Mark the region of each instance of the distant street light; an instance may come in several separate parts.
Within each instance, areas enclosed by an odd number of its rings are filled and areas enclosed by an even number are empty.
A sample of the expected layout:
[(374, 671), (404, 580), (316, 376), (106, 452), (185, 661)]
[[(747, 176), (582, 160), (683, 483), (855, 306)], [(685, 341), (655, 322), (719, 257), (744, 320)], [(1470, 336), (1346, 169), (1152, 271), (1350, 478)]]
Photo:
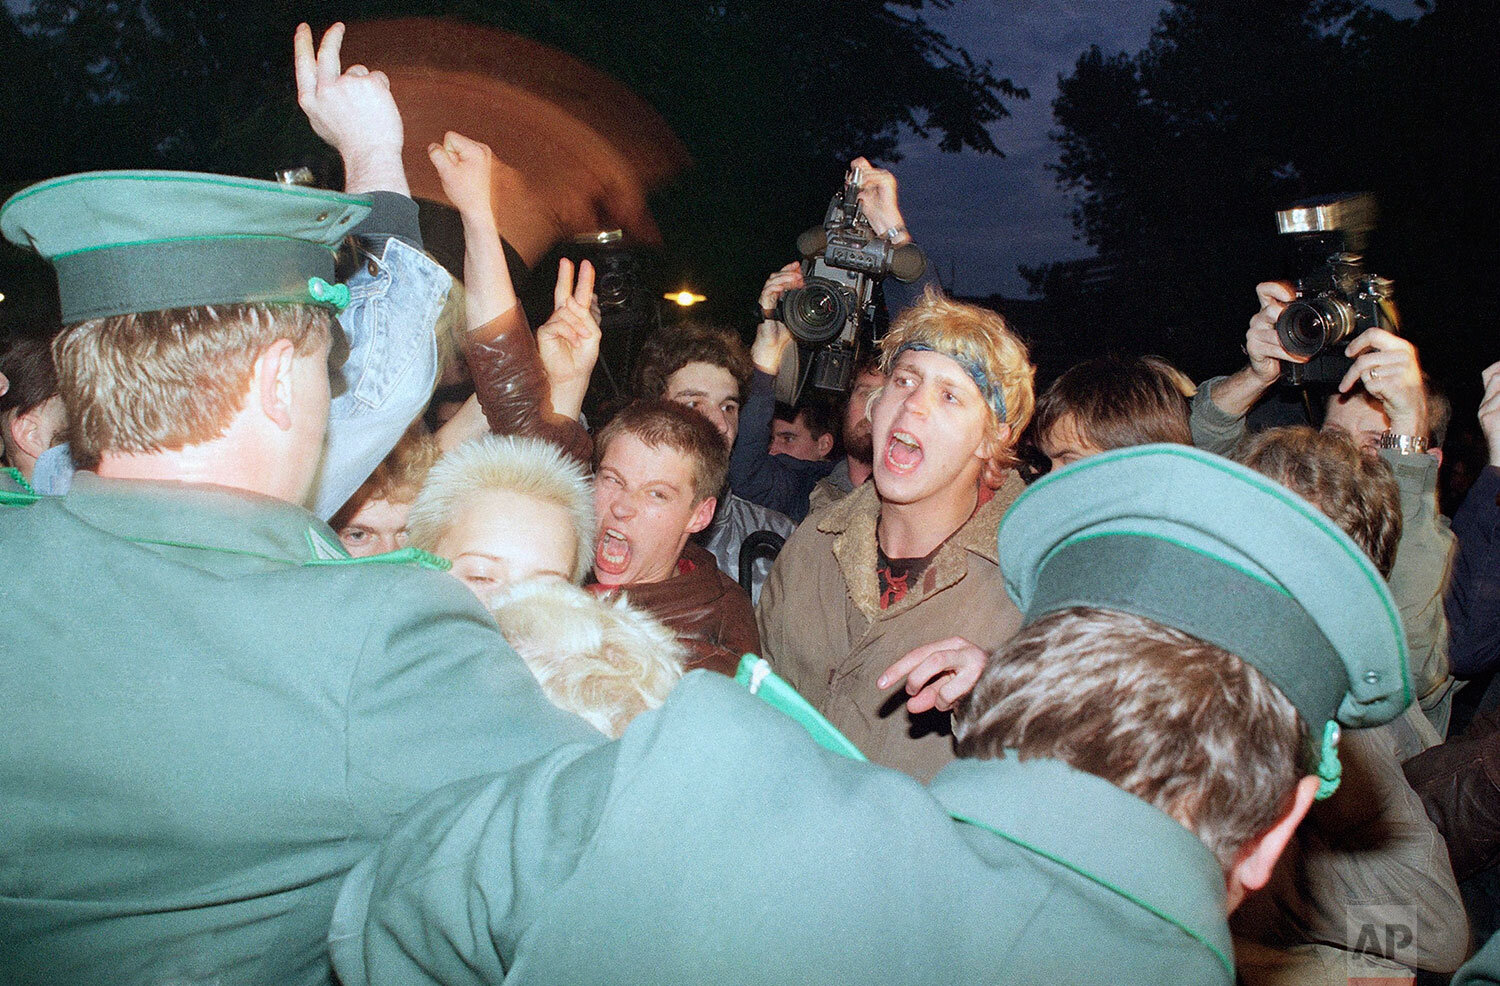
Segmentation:
[(697, 303), (706, 301), (706, 296), (689, 291), (685, 289), (677, 292), (670, 292), (664, 295), (664, 299), (675, 302), (678, 306), (689, 307)]

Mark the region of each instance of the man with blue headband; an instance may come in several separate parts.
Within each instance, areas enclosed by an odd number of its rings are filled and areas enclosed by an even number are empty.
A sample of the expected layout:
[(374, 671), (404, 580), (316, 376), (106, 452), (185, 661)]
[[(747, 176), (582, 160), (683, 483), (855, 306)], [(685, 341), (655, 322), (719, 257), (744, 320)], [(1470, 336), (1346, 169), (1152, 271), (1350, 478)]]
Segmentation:
[[(334, 963), (346, 986), (371, 984), (872, 983), (1234, 983), (1236, 962), (1225, 916), (1263, 883), (1310, 804), (1339, 785), (1339, 728), (1383, 724), (1412, 701), (1401, 624), (1387, 587), (1364, 553), (1324, 515), (1284, 487), (1239, 465), (1184, 446), (1149, 446), (1105, 453), (1040, 481), (1014, 502), (1000, 528), (998, 553), (1021, 628), (994, 657), (956, 716), (959, 755), (927, 785), (865, 761), (773, 675), (749, 658), (742, 669), (754, 699), (720, 676), (690, 672), (659, 709), (641, 715), (617, 742), (590, 751), (564, 750), (508, 774), (455, 784), (423, 801), (344, 882), (331, 931)], [(975, 607), (975, 621), (999, 612), (999, 599)]]
[(947, 708), (974, 679), (941, 674), (909, 703), (891, 666), (919, 647), (935, 652), (988, 653), (1008, 639), (1019, 624), (1019, 613), (1006, 603), (995, 548), (995, 528), (1024, 486), (1013, 469), (1013, 449), (1033, 409), (1033, 373), (1025, 347), (996, 312), (929, 293), (898, 317), (881, 343), (885, 386), (868, 406), (873, 428), (873, 481), (808, 520), (790, 537), (763, 589), (757, 615), (764, 654), (776, 669), (873, 760), (926, 781), (954, 756)]

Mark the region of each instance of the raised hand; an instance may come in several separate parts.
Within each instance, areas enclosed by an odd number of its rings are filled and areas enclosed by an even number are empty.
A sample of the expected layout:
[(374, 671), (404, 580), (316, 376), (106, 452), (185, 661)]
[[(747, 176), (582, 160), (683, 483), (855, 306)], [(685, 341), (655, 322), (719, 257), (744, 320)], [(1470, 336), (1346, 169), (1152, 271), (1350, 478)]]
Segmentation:
[(861, 156), (853, 160), (850, 165), (851, 169), (860, 168), (862, 184), (858, 199), (866, 218), (876, 233), (889, 238), (893, 243), (900, 244), (910, 240), (898, 204), (897, 181), (893, 173), (887, 170), (874, 167), (867, 159)]
[(493, 176), (495, 161), (491, 148), (485, 144), (449, 130), (441, 144), (435, 143), (428, 145), (428, 155), (438, 173), (445, 194), (451, 203), (466, 220), (471, 216), (494, 222), (493, 197)]
[(804, 286), (804, 280), (799, 262), (793, 261), (769, 276), (763, 287), (759, 297), (759, 304), (762, 314), (766, 316), (758, 326), (756, 336), (751, 348), (752, 361), (758, 370), (774, 375), (778, 372), (783, 354), (787, 346), (792, 343), (792, 336), (784, 324), (774, 318), (777, 304), (783, 293)]
[(311, 28), (305, 23), (298, 25), (294, 37), (294, 67), (299, 103), (315, 133), (338, 151), (345, 163), (347, 191), (355, 192), (386, 190), (410, 195), (400, 157), (404, 137), (402, 123), (385, 74), (356, 64), (341, 72), (340, 52), (346, 26), (338, 22), (328, 29), (314, 53)]
[(1256, 286), (1256, 294), (1261, 306), (1256, 315), (1252, 317), (1246, 337), (1245, 350), (1249, 358), (1251, 371), (1257, 379), (1268, 386), (1281, 376), (1283, 361), (1305, 362), (1307, 358), (1290, 355), (1282, 346), (1275, 328), (1276, 322), (1289, 303), (1296, 299), (1295, 289), (1287, 282), (1264, 282)]
[(877, 680), (877, 688), (888, 688), (905, 678), (905, 689), (911, 697), (906, 704), (907, 711), (915, 714), (934, 709), (949, 711), (973, 688), (988, 661), (985, 652), (964, 638), (955, 636), (913, 649), (886, 669)]
[(587, 259), (578, 265), (576, 283), (573, 263), (564, 257), (559, 264), (559, 272), (554, 291), (554, 313), (537, 331), (537, 343), (540, 357), (551, 387), (552, 411), (565, 417), (577, 419), (592, 371), (597, 360), (602, 335), (594, 295), (595, 271)]

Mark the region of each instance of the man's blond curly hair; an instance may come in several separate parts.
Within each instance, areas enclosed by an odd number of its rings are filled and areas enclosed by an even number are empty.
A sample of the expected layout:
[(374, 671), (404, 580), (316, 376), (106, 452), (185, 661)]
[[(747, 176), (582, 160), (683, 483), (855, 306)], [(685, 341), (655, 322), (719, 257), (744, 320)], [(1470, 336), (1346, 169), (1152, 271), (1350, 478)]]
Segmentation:
[[(914, 342), (961, 363), (979, 366), (1004, 396), (1005, 416), (1003, 423), (992, 409), (987, 434), (995, 450), (994, 465), (1007, 468), (1015, 462), (1013, 447), (1031, 419), (1035, 405), (1033, 368), (1025, 343), (1010, 329), (1003, 316), (993, 310), (953, 300), (929, 287), (920, 300), (898, 316), (881, 342), (880, 370), (889, 378), (898, 352), (905, 346)], [(1010, 436), (1002, 441), (999, 430), (1002, 424), (1010, 425)]]

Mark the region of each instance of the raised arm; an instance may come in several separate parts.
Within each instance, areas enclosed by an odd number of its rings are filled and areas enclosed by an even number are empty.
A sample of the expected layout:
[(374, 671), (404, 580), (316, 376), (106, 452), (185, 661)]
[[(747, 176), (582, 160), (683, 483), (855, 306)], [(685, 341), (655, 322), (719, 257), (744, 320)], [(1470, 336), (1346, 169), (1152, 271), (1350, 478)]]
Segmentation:
[(350, 352), (339, 372), (330, 413), (326, 450), (311, 506), (318, 517), (329, 518), (385, 457), (430, 397), (438, 368), (434, 327), (452, 281), (440, 266), (422, 253), (416, 203), (411, 198), (401, 159), (403, 126), (385, 74), (357, 65), (339, 69), (344, 25), (334, 24), (315, 51), (311, 29), (302, 23), (294, 35), (294, 68), (299, 101), (314, 131), (338, 151), (344, 163), (346, 192), (371, 195), (373, 212), (353, 233), (369, 260), (360, 264), (348, 283), (351, 301), (340, 317)]

